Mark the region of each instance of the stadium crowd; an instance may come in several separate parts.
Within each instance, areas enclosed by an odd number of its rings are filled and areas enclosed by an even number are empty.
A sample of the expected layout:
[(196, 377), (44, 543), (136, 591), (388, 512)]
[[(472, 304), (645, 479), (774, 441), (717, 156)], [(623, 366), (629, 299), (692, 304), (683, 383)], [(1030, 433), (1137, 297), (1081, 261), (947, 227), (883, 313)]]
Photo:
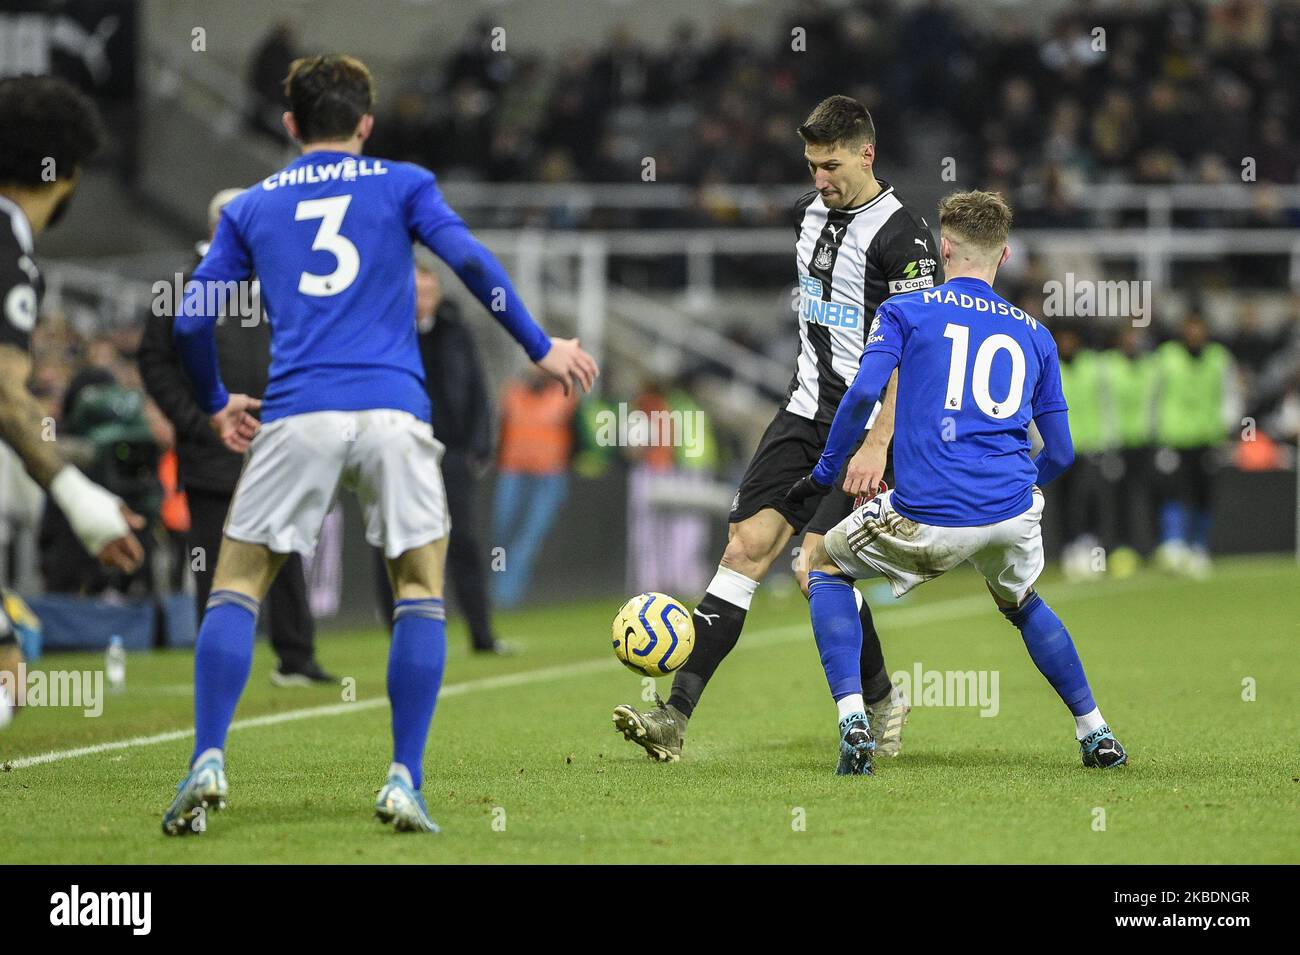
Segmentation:
[[(602, 48), (545, 56), (492, 49), (491, 22), (478, 22), (443, 60), (402, 71), (410, 80), (383, 98), (372, 153), (424, 164), (449, 177), (490, 181), (637, 182), (644, 156), (655, 157), (658, 181), (699, 185), (798, 182), (806, 172), (790, 138), (808, 105), (835, 91), (852, 94), (870, 107), (882, 139), (882, 169), (955, 157), (963, 180), (1002, 191), (1019, 211), (1019, 226), (1075, 227), (1090, 221), (1074, 198), (1090, 182), (1219, 183), (1241, 181), (1246, 156), (1259, 183), (1294, 183), (1300, 94), (1300, 3), (1243, 0), (1209, 4), (1178, 0), (1145, 4), (1075, 4), (1050, 19), (1038, 17), (1032, 5), (1008, 6), (1004, 16), (980, 18), (949, 0), (906, 5), (887, 0), (843, 4), (803, 0), (778, 36), (764, 40), (727, 19), (709, 37), (685, 22), (657, 49), (626, 28), (616, 29)], [(260, 117), (294, 51), (292, 25), (280, 23), (250, 64), (250, 87)], [(727, 202), (705, 202), (633, 223), (621, 216), (619, 226), (731, 224), (740, 213)], [(1279, 212), (1263, 208), (1235, 215), (1198, 213), (1196, 225), (1276, 222)], [(257, 127), (279, 136), (278, 125), (258, 121)], [(943, 155), (929, 155), (935, 131)]]

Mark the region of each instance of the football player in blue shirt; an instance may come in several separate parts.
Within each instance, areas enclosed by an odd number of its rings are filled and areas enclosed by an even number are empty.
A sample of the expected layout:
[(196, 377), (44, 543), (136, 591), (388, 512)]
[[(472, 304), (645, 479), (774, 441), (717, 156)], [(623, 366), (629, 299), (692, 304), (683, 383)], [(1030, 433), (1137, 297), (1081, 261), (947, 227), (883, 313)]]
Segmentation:
[[(164, 833), (175, 835), (204, 830), (205, 809), (223, 807), (228, 789), (224, 769), (225, 738), (251, 665), (255, 624), (260, 602), (288, 551), (311, 552), (340, 485), (356, 491), (364, 512), (367, 540), (387, 557), (395, 601), (388, 673), (394, 747), (388, 778), (377, 799), (376, 815), (400, 831), (437, 832), (420, 794), (424, 748), (441, 681), (445, 653), (443, 571), (449, 525), (439, 467), (442, 447), (431, 430), (429, 402), (416, 335), (412, 241), (419, 241), (444, 260), (545, 373), (588, 391), (599, 370), (576, 340), (550, 339), (532, 319), (501, 266), (442, 199), (433, 174), (421, 167), (360, 156), (373, 125), (373, 85), (367, 68), (351, 56), (335, 55), (298, 59), (287, 77), (285, 127), (303, 149), (299, 158), (226, 204), (209, 250), (187, 285), (174, 336), (201, 407), (228, 448), (249, 454), (232, 502), (195, 653), (195, 744), (188, 772), (163, 820)], [(271, 325), (272, 355), (268, 385), (262, 401), (228, 393), (220, 380), (213, 328), (224, 301), (255, 273)]]
[[(1073, 451), (1055, 344), (1045, 326), (992, 291), (996, 270), (1007, 260), (1011, 212), (999, 194), (976, 191), (949, 195), (940, 203), (941, 253), (946, 282), (936, 288), (894, 296), (878, 308), (856, 379), (840, 403), (818, 466), (788, 492), (794, 502), (826, 493), (895, 367), (899, 368), (894, 456), (897, 487), (872, 499), (829, 532), (810, 557), (810, 613), (825, 672), (839, 711), (841, 738), (838, 774), (871, 774), (872, 741), (864, 711), (859, 668), (861, 633), (851, 580), (884, 576), (897, 597), (967, 560), (983, 574), (997, 607), (1020, 631), (1031, 658), (1073, 714), (1084, 766), (1109, 767), (1124, 764), (1127, 756), (1100, 714), (1068, 630), (1033, 588), (1044, 564), (1040, 522), (1044, 487), (1072, 464)], [(1036, 459), (1030, 458), (1030, 422), (1036, 424), (1045, 446)]]

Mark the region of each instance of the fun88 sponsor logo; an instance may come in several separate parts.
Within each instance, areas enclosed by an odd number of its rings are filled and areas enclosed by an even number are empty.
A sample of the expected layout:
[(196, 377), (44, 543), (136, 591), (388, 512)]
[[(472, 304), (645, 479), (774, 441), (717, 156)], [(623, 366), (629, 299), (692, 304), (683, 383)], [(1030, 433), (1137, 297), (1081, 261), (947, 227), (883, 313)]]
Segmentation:
[(861, 326), (863, 311), (859, 305), (832, 301), (826, 301), (821, 298), (822, 290), (822, 280), (811, 276), (802, 276), (799, 300), (799, 311), (801, 320), (827, 326), (855, 329)]

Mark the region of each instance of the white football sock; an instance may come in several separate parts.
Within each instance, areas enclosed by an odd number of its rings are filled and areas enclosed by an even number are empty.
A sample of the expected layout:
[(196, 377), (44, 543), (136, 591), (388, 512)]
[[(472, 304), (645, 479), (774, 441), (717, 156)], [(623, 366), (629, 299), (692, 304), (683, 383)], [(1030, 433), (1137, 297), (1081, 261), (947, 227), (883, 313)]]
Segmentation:
[(864, 697), (859, 693), (845, 696), (836, 701), (838, 713), (838, 717), (841, 721), (848, 716), (855, 714), (864, 714), (865, 710)]
[(1081, 740), (1095, 730), (1103, 726), (1105, 722), (1098, 707), (1088, 713), (1075, 717), (1076, 723), (1076, 739)]
[(719, 566), (715, 576), (706, 589), (706, 593), (710, 594), (743, 610), (748, 610), (755, 592), (759, 586), (759, 582), (723, 566)]

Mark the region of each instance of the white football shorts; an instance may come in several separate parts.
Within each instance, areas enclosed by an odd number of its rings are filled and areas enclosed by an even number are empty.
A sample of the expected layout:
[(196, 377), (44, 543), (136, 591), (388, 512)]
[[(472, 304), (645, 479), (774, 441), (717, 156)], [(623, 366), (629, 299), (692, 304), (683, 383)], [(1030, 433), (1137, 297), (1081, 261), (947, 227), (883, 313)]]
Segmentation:
[(358, 411), (326, 411), (287, 416), (262, 426), (252, 442), (228, 514), (225, 532), (231, 539), (265, 545), (275, 553), (313, 552), (324, 520), (333, 505), (340, 487), (355, 492), (363, 511), (367, 541), (391, 558), (446, 536), (450, 528), (440, 464), (445, 447), (434, 438), (431, 425), (404, 411), (382, 409)]
[(1045, 566), (1040, 523), (1044, 500), (1041, 490), (1034, 488), (1032, 505), (1022, 514), (994, 524), (969, 527), (951, 527), (920, 524), (899, 514), (892, 506), (892, 489), (865, 503), (828, 532), (823, 543), (830, 558), (847, 574), (858, 580), (884, 576), (890, 583), (896, 597), (968, 560), (987, 580), (992, 590), (1003, 600), (1018, 603), (1027, 595)]

